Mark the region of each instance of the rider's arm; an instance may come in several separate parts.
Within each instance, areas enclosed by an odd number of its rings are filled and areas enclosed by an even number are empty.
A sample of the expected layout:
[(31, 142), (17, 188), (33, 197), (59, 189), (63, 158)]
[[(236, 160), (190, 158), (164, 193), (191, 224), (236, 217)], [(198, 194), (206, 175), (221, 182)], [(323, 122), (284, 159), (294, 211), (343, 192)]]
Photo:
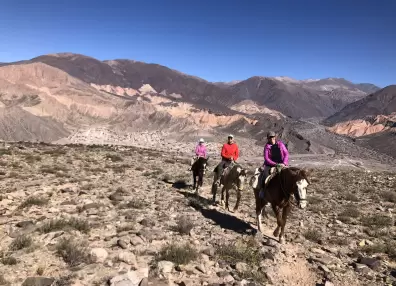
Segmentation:
[(198, 155), (199, 148), (198, 144), (195, 148), (195, 155), (198, 156), (199, 154)]
[(266, 145), (264, 151), (264, 158), (266, 163), (271, 166), (276, 166), (276, 163), (269, 158), (269, 154), (270, 148), (268, 145)]
[(235, 160), (236, 162), (239, 157), (239, 149), (237, 145), (236, 147), (235, 154), (233, 160), (234, 158), (234, 162)]
[(281, 145), (281, 151), (283, 154), (283, 163), (284, 165), (288, 165), (289, 161), (289, 153), (286, 147), (283, 143), (279, 144)]
[(223, 145), (221, 153), (222, 158), (229, 159), (230, 157), (230, 155), (229, 155), (225, 146), (226, 145)]

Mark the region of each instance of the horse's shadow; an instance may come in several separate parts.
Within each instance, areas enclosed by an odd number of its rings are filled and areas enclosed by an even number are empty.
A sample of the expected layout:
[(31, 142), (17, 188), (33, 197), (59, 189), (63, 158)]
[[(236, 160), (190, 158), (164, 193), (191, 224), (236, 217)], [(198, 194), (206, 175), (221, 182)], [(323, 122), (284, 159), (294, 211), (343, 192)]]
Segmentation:
[[(213, 203), (212, 201), (203, 197), (199, 195), (178, 190), (180, 191), (177, 191), (191, 201), (188, 203), (195, 209), (201, 213), (204, 217), (213, 221), (217, 225), (224, 229), (230, 230), (240, 234), (251, 235), (257, 235), (257, 230), (248, 223), (232, 215), (220, 212), (215, 209), (211, 209), (205, 208)], [(262, 235), (263, 238), (267, 239), (276, 240), (263, 234)]]
[(183, 189), (187, 189), (191, 187), (192, 185), (187, 183), (185, 180), (179, 180), (175, 182), (172, 185), (172, 187), (177, 189), (179, 190)]

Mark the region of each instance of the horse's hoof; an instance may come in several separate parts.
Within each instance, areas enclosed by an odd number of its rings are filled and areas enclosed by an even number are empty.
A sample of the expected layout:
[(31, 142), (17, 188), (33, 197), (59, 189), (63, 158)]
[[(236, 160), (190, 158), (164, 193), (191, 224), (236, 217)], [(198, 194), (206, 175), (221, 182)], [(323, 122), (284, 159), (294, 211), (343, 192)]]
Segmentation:
[(238, 208), (234, 208), (233, 211), (233, 213), (238, 213), (238, 211), (239, 213)]
[(222, 200), (221, 199), (220, 204), (223, 208), (225, 206), (225, 202)]
[(280, 237), (279, 239), (279, 243), (282, 244), (286, 243), (285, 242), (285, 238), (284, 237)]
[(274, 232), (273, 231), (273, 236), (276, 237), (278, 237), (280, 232), (279, 228), (276, 228)]

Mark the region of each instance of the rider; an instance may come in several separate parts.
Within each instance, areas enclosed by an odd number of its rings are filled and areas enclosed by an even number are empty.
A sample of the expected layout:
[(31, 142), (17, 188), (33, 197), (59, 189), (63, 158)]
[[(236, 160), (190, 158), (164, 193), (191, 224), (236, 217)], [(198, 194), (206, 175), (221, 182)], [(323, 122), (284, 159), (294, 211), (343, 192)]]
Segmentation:
[(195, 148), (195, 156), (191, 159), (190, 166), (190, 172), (192, 167), (192, 166), (196, 160), (200, 157), (207, 158), (207, 150), (205, 144), (205, 142), (203, 138), (200, 138), (198, 143)]
[[(262, 184), (270, 174), (270, 169), (273, 167), (284, 167), (288, 165), (289, 154), (287, 149), (283, 142), (277, 139), (276, 133), (272, 131), (267, 133), (267, 142), (264, 148), (264, 159), (262, 180), (260, 185), (262, 186)], [(263, 197), (264, 193), (263, 187), (260, 191), (260, 197)]]
[(231, 133), (229, 136), (228, 134), (228, 141), (222, 146), (221, 155), (222, 159), (221, 163), (217, 166), (218, 171), (218, 175), (216, 183), (219, 186), (220, 182), (221, 175), (224, 169), (228, 167), (231, 163), (237, 161), (237, 160), (239, 156), (239, 150), (238, 146), (234, 141), (234, 137)]

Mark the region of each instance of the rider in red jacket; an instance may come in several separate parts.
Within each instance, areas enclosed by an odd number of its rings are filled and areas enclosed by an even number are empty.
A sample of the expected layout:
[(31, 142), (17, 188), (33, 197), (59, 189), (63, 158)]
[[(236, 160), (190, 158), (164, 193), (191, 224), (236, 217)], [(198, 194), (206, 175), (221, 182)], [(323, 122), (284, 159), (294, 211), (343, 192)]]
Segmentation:
[(218, 177), (216, 183), (216, 184), (220, 185), (220, 178), (223, 171), (226, 168), (231, 164), (231, 162), (237, 161), (239, 157), (239, 150), (238, 146), (234, 141), (234, 136), (230, 134), (228, 137), (228, 142), (223, 145), (221, 152), (222, 161), (221, 162), (217, 167), (218, 173)]

